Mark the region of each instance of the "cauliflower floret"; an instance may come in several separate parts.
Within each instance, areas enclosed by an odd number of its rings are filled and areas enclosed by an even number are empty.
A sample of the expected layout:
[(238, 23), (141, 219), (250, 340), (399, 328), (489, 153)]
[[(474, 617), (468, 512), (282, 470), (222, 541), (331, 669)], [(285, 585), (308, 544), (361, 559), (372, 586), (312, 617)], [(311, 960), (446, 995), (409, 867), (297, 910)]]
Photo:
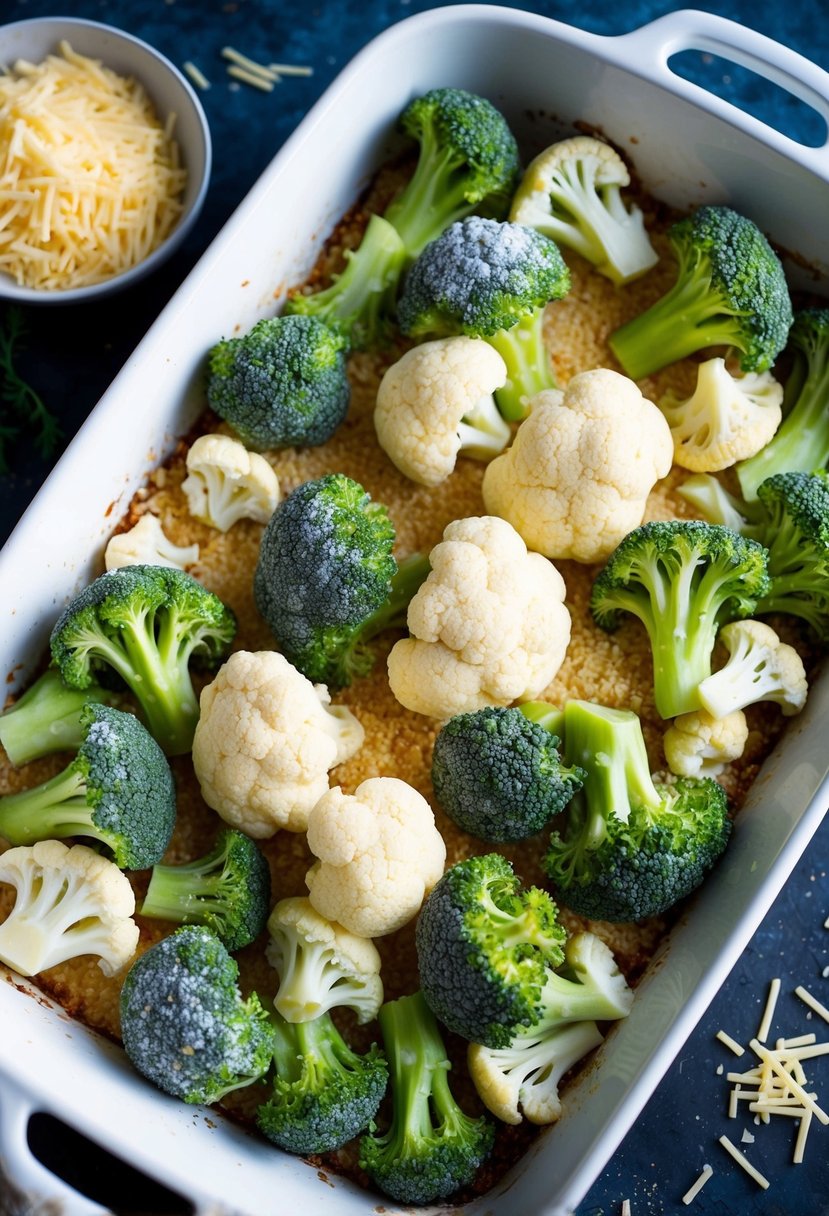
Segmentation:
[(363, 727), (345, 706), (331, 707), (326, 686), (312, 684), (279, 653), (238, 651), (221, 667), (212, 683), (202, 689), (199, 718), (193, 742), (192, 761), (205, 800), (227, 822), (255, 838), (266, 838), (283, 828), (296, 833), (305, 830), (310, 810), (328, 788), (328, 770), (353, 756), (364, 741)]
[(444, 530), (443, 539), (430, 553), (431, 572), (411, 601), (408, 612), (409, 637), (395, 644), (388, 659), (390, 685), (395, 696), (406, 708), (441, 719), (492, 705), (507, 705), (516, 700), (533, 700), (547, 687), (561, 665), (570, 639), (570, 614), (564, 603), (565, 587), (560, 574), (547, 559), (530, 552), (514, 528), (503, 519), (487, 516), (455, 520)]
[(262, 523), (268, 522), (279, 500), (280, 493), (276, 474), (264, 456), (247, 450), (240, 441), (221, 434), (207, 434), (196, 439), (188, 451), (187, 462), (188, 475), (181, 485), (192, 516), (224, 532), (243, 517)]
[(709, 777), (715, 778), (722, 773), (727, 764), (742, 757), (748, 737), (748, 726), (743, 710), (736, 710), (721, 718), (716, 718), (703, 709), (683, 714), (677, 717), (664, 735), (663, 744), (666, 759), (671, 772), (679, 776), (696, 778)]
[(428, 802), (413, 788), (398, 778), (380, 777), (363, 781), (352, 796), (345, 795), (338, 786), (328, 791), (313, 808), (308, 819), (308, 844), (318, 860), (305, 875), (312, 905), (323, 916), (366, 938), (391, 934), (416, 916), (424, 899), (443, 873), (446, 849)]
[(461, 335), (425, 342), (411, 349), (387, 370), (379, 386), (374, 417), (378, 441), (398, 469), (411, 480), (429, 486), (438, 485), (452, 473), (459, 453), (488, 461), (504, 449), (512, 432), (496, 408), (493, 391), (506, 383), (507, 369), (502, 357), (485, 341)]
[(749, 619), (732, 622), (721, 629), (717, 637), (729, 650), (729, 658), (725, 666), (701, 682), (698, 694), (702, 705), (713, 717), (722, 718), (736, 710), (761, 701), (777, 702), (785, 716), (796, 715), (803, 707), (807, 698), (808, 686), (804, 665), (797, 651), (791, 646), (782, 642), (771, 627), (759, 621)]
[(146, 564), (184, 569), (199, 560), (199, 545), (176, 546), (165, 535), (160, 521), (155, 515), (147, 513), (128, 531), (116, 534), (109, 541), (105, 550), (104, 560), (107, 571), (126, 566)]
[(697, 472), (712, 472), (727, 468), (756, 454), (771, 441), (782, 420), (783, 389), (770, 372), (750, 373), (737, 377), (730, 375), (722, 358), (713, 358), (699, 364), (696, 388), (691, 396), (683, 400), (671, 392), (662, 397), (659, 405), (670, 427), (674, 445), (674, 461), (682, 467)]
[(16, 887), (15, 905), (0, 928), (0, 959), (23, 976), (33, 975), (72, 958), (88, 954), (99, 955), (99, 967), (109, 977), (129, 963), (139, 942), (139, 930), (132, 917), (136, 903), (131, 885), (125, 874), (112, 862), (85, 845), (77, 844), (69, 847), (59, 840), (44, 840), (33, 845), (10, 848), (0, 858), (0, 882)]
[(486, 510), (509, 521), (532, 550), (554, 558), (569, 558), (588, 563), (604, 561), (625, 535), (642, 523), (647, 498), (656, 481), (669, 473), (674, 452), (669, 429), (658, 408), (645, 398), (633, 381), (609, 369), (596, 369), (574, 375), (563, 392), (550, 390), (537, 394), (531, 401), (531, 414), (519, 429), (512, 447), (487, 468), (482, 486)]

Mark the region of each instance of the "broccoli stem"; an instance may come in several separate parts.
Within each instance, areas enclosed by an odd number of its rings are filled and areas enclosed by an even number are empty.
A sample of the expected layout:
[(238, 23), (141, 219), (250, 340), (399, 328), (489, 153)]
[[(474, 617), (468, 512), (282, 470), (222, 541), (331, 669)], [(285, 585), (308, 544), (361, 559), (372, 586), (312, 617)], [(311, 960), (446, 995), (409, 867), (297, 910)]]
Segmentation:
[(287, 1084), (293, 1084), (301, 1080), (310, 1091), (319, 1091), (333, 1071), (339, 1071), (337, 1056), (347, 1058), (352, 1052), (340, 1035), (330, 1015), (326, 1012), (315, 1018), (297, 1023), (289, 1023), (278, 1016), (272, 1019), (274, 1064), (278, 1078)]
[(614, 331), (607, 341), (629, 378), (637, 380), (707, 347), (740, 343), (739, 318), (730, 313), (729, 305), (713, 287), (706, 260), (700, 259), (693, 266), (681, 263), (677, 280), (670, 290), (648, 309)]
[(409, 259), (414, 260), (428, 243), (437, 238), (447, 226), (469, 214), (473, 206), (467, 201), (468, 177), (463, 172), (453, 179), (454, 171), (464, 163), (450, 144), (442, 148), (433, 128), (426, 126), (420, 135), (421, 150), (413, 176), (384, 212), (384, 217), (398, 232), (405, 246)]
[(806, 368), (806, 359), (798, 359), (786, 384), (784, 403), (785, 418), (770, 443), (754, 456), (738, 464), (736, 470), (743, 496), (748, 502), (756, 501), (758, 486), (771, 475), (784, 472), (812, 472), (829, 464), (829, 358), (813, 358)]
[(184, 754), (191, 750), (194, 731), (199, 715), (199, 708), (189, 671), (190, 647), (182, 648), (178, 617), (172, 607), (162, 618), (161, 628), (156, 639), (152, 614), (138, 615), (121, 630), (120, 637), (123, 650), (114, 645), (105, 646), (105, 639), (101, 639), (97, 648), (104, 659), (114, 668), (136, 695), (144, 712), (150, 732), (168, 755)]
[(428, 556), (414, 553), (399, 562), (395, 573), (392, 577), (389, 595), (382, 605), (366, 619), (359, 631), (360, 644), (368, 642), (385, 630), (405, 627), (409, 602), (429, 574), (431, 568)]
[(527, 401), (539, 392), (557, 387), (550, 358), (545, 346), (543, 336), (544, 307), (528, 313), (509, 329), (503, 329), (483, 338), (503, 357), (507, 367), (507, 380), (503, 387), (495, 391), (495, 399), (503, 418), (509, 421), (520, 421), (528, 414)]
[(547, 702), (539, 701), (532, 701), (521, 704), (517, 707), (528, 720), (537, 724), (561, 739), (563, 735), (564, 715), (561, 710)]
[(451, 1067), (434, 1017), (421, 992), (383, 1004), (378, 1015), (389, 1065), (392, 1090), (395, 1104), (395, 1142), (399, 1145), (407, 1144), (412, 1155), (417, 1155), (421, 1146), (432, 1138), (435, 1126), (460, 1128), (461, 1119), (465, 1118), (455, 1102), (448, 1085), (448, 1072)]
[(501, 415), (491, 395), (484, 395), (462, 419), (457, 429), (461, 444), (460, 452), (471, 458), (487, 461), (492, 459), (503, 451), (511, 437), (510, 427)]
[(623, 822), (628, 822), (632, 806), (659, 812), (662, 802), (653, 782), (640, 722), (634, 713), (572, 699), (564, 709), (564, 725), (568, 763), (576, 763), (586, 771), (587, 777), (578, 799), (586, 804), (588, 817), (587, 831), (580, 835), (585, 849), (596, 848), (605, 839), (607, 819), (611, 814)]
[(92, 810), (87, 801), (87, 777), (83, 763), (74, 760), (68, 767), (51, 779), (34, 787), (0, 798), (0, 835), (13, 845), (30, 845), (46, 839), (60, 839), (76, 835), (89, 836), (105, 842), (104, 836), (92, 821)]
[(77, 751), (84, 739), (85, 732), (80, 723), (80, 712), (88, 701), (103, 702), (110, 698), (104, 690), (96, 686), (81, 690), (68, 688), (54, 668), (48, 668), (43, 674), (0, 719), (0, 741), (11, 763), (17, 767), (56, 751)]
[(141, 915), (149, 918), (169, 920), (181, 924), (204, 923), (205, 914), (212, 913), (222, 918), (227, 912), (228, 885), (222, 865), (223, 858), (217, 861), (215, 854), (181, 865), (165, 865), (158, 862), (153, 868), (146, 894), (140, 910)]

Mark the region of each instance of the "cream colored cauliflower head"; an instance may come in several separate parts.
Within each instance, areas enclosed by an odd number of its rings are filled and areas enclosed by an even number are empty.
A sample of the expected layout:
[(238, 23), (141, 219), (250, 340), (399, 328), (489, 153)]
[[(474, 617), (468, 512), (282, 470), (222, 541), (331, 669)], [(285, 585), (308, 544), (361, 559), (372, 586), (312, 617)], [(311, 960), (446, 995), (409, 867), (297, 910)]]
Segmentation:
[(328, 791), (313, 808), (308, 819), (308, 844), (318, 860), (305, 875), (311, 903), (321, 915), (364, 937), (377, 937), (392, 933), (414, 918), (426, 896), (444, 872), (446, 850), (429, 805), (419, 792), (398, 778), (381, 777), (365, 780), (351, 797), (337, 787)]
[(546, 558), (528, 551), (521, 537), (508, 522), (490, 515), (453, 521), (446, 529), (442, 540), (430, 553), (431, 572), (410, 603), (408, 613), (410, 637), (395, 644), (388, 659), (390, 685), (399, 702), (407, 708), (440, 719), (492, 705), (537, 698), (554, 677), (564, 658), (570, 636), (570, 614), (564, 603), (565, 587), (560, 574)]
[(482, 485), (486, 510), (509, 521), (532, 550), (551, 558), (566, 558), (588, 563), (604, 561), (626, 534), (642, 523), (648, 495), (656, 482), (670, 472), (673, 456), (673, 443), (668, 425), (657, 406), (645, 398), (632, 380), (614, 371), (600, 368), (575, 375), (564, 391), (546, 390), (532, 398), (530, 415), (519, 428), (511, 448), (488, 465)]
[(264, 456), (247, 450), (239, 440), (219, 433), (201, 435), (193, 443), (188, 452), (186, 463), (188, 475), (181, 485), (192, 516), (225, 533), (240, 519), (249, 518), (261, 523), (267, 523), (279, 501), (280, 493), (277, 475)]
[(748, 737), (748, 724), (744, 713), (739, 708), (718, 719), (703, 708), (678, 716), (665, 733), (662, 744), (670, 771), (679, 776), (697, 778), (719, 776), (728, 764), (742, 756)]
[(490, 459), (505, 448), (511, 431), (498, 412), (492, 393), (506, 382), (507, 368), (501, 356), (486, 341), (464, 336), (453, 336), (423, 343), (409, 350), (385, 372), (378, 390), (374, 419), (379, 444), (404, 476), (423, 485), (437, 486), (451, 474), (461, 450), (478, 459)]
[(148, 564), (183, 569), (196, 563), (199, 557), (199, 545), (177, 546), (164, 533), (160, 520), (153, 514), (147, 513), (128, 531), (114, 534), (106, 546), (104, 558), (106, 571), (131, 565)]
[(362, 744), (365, 731), (346, 707), (332, 707), (326, 687), (313, 684), (278, 653), (237, 651), (227, 661), (201, 695), (200, 716), (193, 743), (192, 761), (205, 800), (227, 822), (255, 838), (269, 837), (282, 828), (295, 832), (305, 831), (310, 810), (329, 787), (328, 770), (350, 758)]

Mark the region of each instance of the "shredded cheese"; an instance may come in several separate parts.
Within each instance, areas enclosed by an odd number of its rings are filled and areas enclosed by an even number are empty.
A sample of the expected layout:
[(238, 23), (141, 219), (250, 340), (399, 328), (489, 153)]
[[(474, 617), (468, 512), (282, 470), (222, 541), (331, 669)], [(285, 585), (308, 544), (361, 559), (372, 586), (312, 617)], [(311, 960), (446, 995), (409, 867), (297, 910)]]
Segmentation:
[(180, 164), (177, 145), (160, 122), (141, 84), (120, 76), (97, 61), (75, 53), (67, 42), (60, 42), (59, 51), (36, 65), (21, 60), (0, 76), (0, 268), (20, 285), (46, 290), (60, 290), (99, 283), (138, 264), (167, 237), (181, 215), (186, 172)]
[(756, 1036), (759, 1042), (763, 1043), (767, 1040), (780, 991), (781, 983), (779, 978), (775, 976), (771, 981), (765, 1010)]
[(800, 986), (795, 989), (795, 994), (807, 1005), (822, 1018), (829, 1023), (829, 1009), (814, 997), (804, 987)]
[(313, 75), (313, 67), (302, 65), (272, 64), (267, 65), (269, 70), (278, 76), (299, 77), (309, 77)]
[(194, 84), (200, 89), (205, 90), (211, 87), (210, 82), (201, 70), (192, 61), (188, 61), (183, 64), (183, 70)]
[(247, 84), (266, 92), (272, 92), (274, 87), (274, 81), (235, 64), (231, 64), (227, 70), (227, 74), (233, 78)]
[(710, 1165), (705, 1164), (700, 1175), (695, 1181), (682, 1198), (683, 1204), (688, 1205), (692, 1203), (702, 1188), (713, 1175), (713, 1170)]
[(715, 1036), (736, 1055), (741, 1057), (744, 1053), (745, 1049), (723, 1030), (719, 1030)]
[(769, 1182), (747, 1159), (744, 1155), (730, 1140), (726, 1135), (719, 1137), (719, 1142), (733, 1158), (763, 1189), (769, 1188)]

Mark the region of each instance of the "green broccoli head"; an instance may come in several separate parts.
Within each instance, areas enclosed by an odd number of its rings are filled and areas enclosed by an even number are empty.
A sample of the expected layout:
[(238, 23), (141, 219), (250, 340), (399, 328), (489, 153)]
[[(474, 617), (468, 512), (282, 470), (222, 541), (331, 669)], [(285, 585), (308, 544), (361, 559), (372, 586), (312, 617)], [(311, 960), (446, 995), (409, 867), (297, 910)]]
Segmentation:
[(579, 763), (587, 774), (583, 787), (566, 812), (563, 826), (552, 834), (544, 865), (563, 903), (579, 914), (594, 919), (629, 923), (662, 913), (697, 887), (728, 844), (731, 827), (725, 791), (712, 779), (680, 779), (669, 785), (652, 781), (641, 725), (634, 713), (572, 699), (565, 707), (565, 734), (568, 760)]
[(347, 1045), (327, 1012), (314, 1019), (298, 1023), (288, 1023), (278, 1013), (274, 1014), (274, 1057), (276, 1072), (271, 1097), (257, 1109), (257, 1125), (267, 1138), (289, 1152), (300, 1154), (319, 1153), (338, 1149), (371, 1125), (387, 1087), (388, 1071), (385, 1057), (374, 1043), (364, 1056), (356, 1053)]
[(762, 516), (750, 526), (751, 534), (768, 547), (770, 586), (767, 593), (759, 599), (756, 611), (761, 614), (779, 612), (797, 616), (808, 623), (823, 643), (829, 642), (829, 479), (826, 472), (810, 473), (798, 471), (774, 474), (760, 484), (757, 491)]
[(173, 777), (163, 751), (134, 715), (94, 702), (82, 708), (79, 717), (83, 738), (74, 761), (61, 773), (40, 785), (0, 798), (0, 834), (12, 844), (29, 845), (41, 840), (77, 836), (94, 839), (106, 846), (119, 868), (141, 869), (156, 863), (166, 850), (175, 824), (176, 806)]
[(186, 925), (149, 948), (128, 971), (120, 995), (121, 1032), (126, 1053), (137, 1070), (162, 1090), (189, 1103), (214, 1103), (230, 1092), (259, 1080), (267, 1071), (272, 1060), (272, 1033), (267, 1015), (255, 993), (245, 1000), (240, 993), (238, 966), (217, 937), (206, 928)]
[(508, 374), (505, 386), (495, 392), (495, 399), (504, 417), (513, 420), (524, 417), (528, 399), (540, 391), (556, 387), (550, 359), (544, 348), (542, 327), (545, 304), (566, 294), (570, 286), (569, 271), (554, 241), (529, 227), (473, 216), (448, 227), (440, 237), (428, 244), (410, 269), (397, 307), (401, 331), (411, 336), (464, 334), (485, 339), (504, 357)]
[(733, 347), (741, 352), (740, 365), (744, 371), (763, 371), (771, 367), (786, 342), (793, 315), (782, 263), (754, 222), (727, 207), (706, 205), (673, 225), (669, 234), (678, 262), (677, 282), (651, 308), (620, 327), (609, 337), (609, 344), (627, 374), (636, 380), (695, 352), (713, 346)]
[(422, 991), (433, 1012), (450, 1029), (468, 1039), (493, 1047), (506, 1046), (517, 1027), (534, 1023), (541, 1013), (541, 994), (550, 970), (562, 963), (564, 931), (557, 921), (557, 908), (547, 892), (533, 886), (524, 891), (507, 858), (493, 853), (461, 861), (447, 870), (424, 903), (416, 926), (416, 943)]
[(558, 750), (559, 738), (515, 708), (487, 708), (455, 716), (443, 726), (435, 741), (432, 762), (432, 779), (437, 801), (459, 828), (492, 843), (526, 839), (543, 829), (552, 817), (562, 811), (575, 792), (580, 788), (583, 775), (579, 769), (564, 766)]
[(51, 633), (51, 654), (67, 686), (83, 690), (91, 686), (96, 678), (121, 677), (138, 700), (150, 730), (169, 756), (190, 751), (199, 710), (189, 671), (191, 657), (212, 664), (225, 655), (236, 633), (235, 616), (218, 597), (181, 569), (149, 565), (134, 565), (113, 570), (100, 576), (74, 597), (61, 613)]
[(760, 484), (772, 476), (789, 472), (811, 472), (829, 465), (829, 330), (829, 308), (812, 307), (797, 312), (788, 338), (788, 349), (792, 356), (792, 367), (785, 384), (783, 408), (783, 421), (770, 443), (754, 456), (735, 467), (743, 496), (751, 502), (757, 498)]
[(195, 924), (205, 926), (215, 934), (229, 951), (236, 951), (253, 941), (265, 927), (270, 908), (271, 886), (270, 869), (266, 858), (254, 841), (237, 829), (225, 829), (220, 832), (213, 848), (204, 856), (183, 865), (155, 864), (140, 912), (141, 916), (172, 921), (179, 924)]
[(420, 143), (420, 153), (414, 175), (401, 193), (387, 208), (385, 217), (401, 235), (409, 257), (414, 258), (451, 223), (461, 220), (483, 204), (490, 214), (505, 215), (518, 172), (519, 162), (517, 143), (503, 115), (486, 99), (463, 90), (445, 87), (432, 90), (412, 101), (403, 112), (399, 121), (400, 128)]
[(345, 337), (315, 317), (294, 315), (259, 320), (245, 336), (220, 340), (209, 352), (207, 395), (211, 408), (232, 427), (247, 446), (258, 449), (318, 445), (327, 441), (346, 416), (351, 392), (346, 372)]
[(725, 621), (753, 615), (757, 602), (769, 591), (768, 554), (764, 546), (725, 527), (696, 520), (652, 521), (633, 530), (617, 547), (594, 582), (590, 606), (597, 624), (608, 631), (617, 628), (620, 612), (630, 612), (641, 620), (649, 634), (653, 656), (655, 701), (659, 714), (666, 719), (699, 708), (698, 686), (711, 672), (711, 658), (718, 630)]
[(494, 1139), (494, 1127), (486, 1117), (470, 1118), (458, 1105), (447, 1082), (450, 1065), (436, 1022), (420, 992), (384, 1004), (378, 1015), (390, 1066), (392, 1107), (391, 1123), (385, 1133), (364, 1135), (360, 1143), (360, 1166), (384, 1193), (404, 1204), (424, 1204), (442, 1200), (473, 1180), (478, 1169), (491, 1150)]
[(373, 665), (373, 654), (366, 644), (378, 631), (405, 619), (406, 604), (429, 569), (425, 561), (399, 568), (392, 552), (396, 532), (384, 505), (373, 502), (361, 485), (343, 474), (332, 474), (302, 484), (278, 505), (263, 534), (254, 580), (254, 594), (257, 607), (289, 661), (308, 677), (333, 689), (348, 685), (355, 676), (365, 674)]

